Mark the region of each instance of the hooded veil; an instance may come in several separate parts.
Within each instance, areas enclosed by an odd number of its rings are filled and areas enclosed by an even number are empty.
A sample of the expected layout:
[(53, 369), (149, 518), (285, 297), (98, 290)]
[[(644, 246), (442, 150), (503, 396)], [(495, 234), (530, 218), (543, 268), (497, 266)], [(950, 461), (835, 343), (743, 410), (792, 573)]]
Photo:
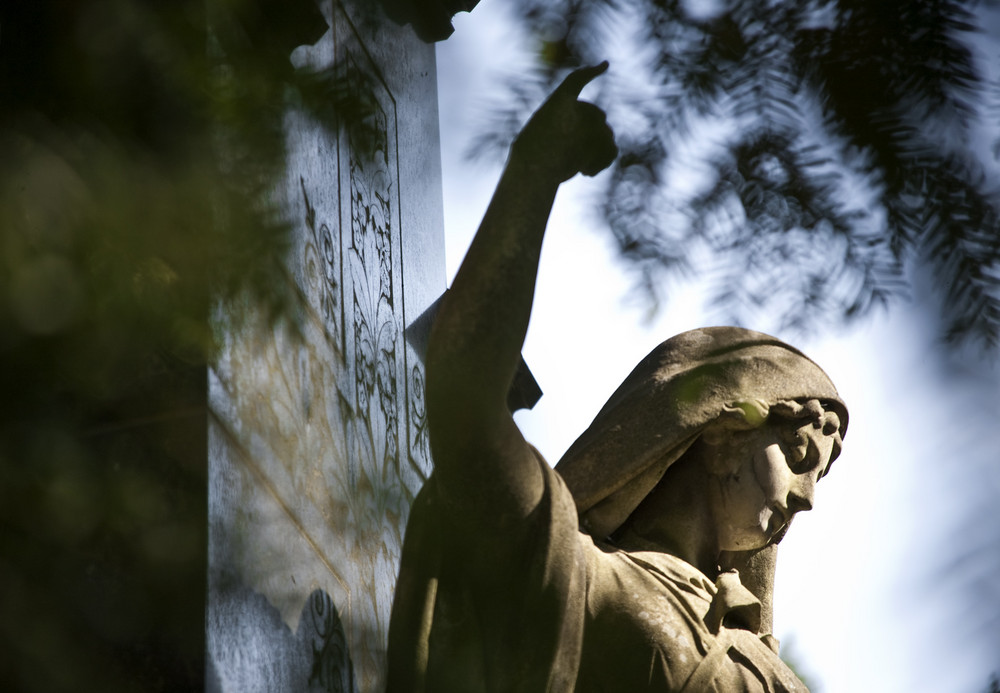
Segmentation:
[(587, 430), (574, 442), (556, 466), (574, 497), (584, 530), (600, 539), (614, 532), (707, 427), (745, 400), (758, 400), (769, 405), (782, 400), (818, 399), (839, 415), (841, 435), (847, 428), (848, 412), (828, 376), (816, 364), (794, 347), (762, 333), (734, 327), (709, 327), (682, 333), (660, 344), (637, 365), (604, 406)]

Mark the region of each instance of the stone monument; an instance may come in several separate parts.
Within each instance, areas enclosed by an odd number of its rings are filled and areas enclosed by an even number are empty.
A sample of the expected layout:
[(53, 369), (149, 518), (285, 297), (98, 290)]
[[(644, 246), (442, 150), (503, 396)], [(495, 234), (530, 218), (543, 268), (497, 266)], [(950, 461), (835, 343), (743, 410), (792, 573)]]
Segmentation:
[(223, 334), (224, 347), (209, 381), (209, 572), (207, 622), (207, 689), (219, 691), (377, 691), (383, 687), (389, 614), (410, 502), (430, 473), (419, 318), (444, 291), (443, 222), (434, 48), (427, 40), (448, 34), (445, 8), (407, 8), (408, 2), (391, 2), (394, 18), (420, 24), (421, 39), (412, 27), (387, 18), (378, 2), (320, 2), (329, 29), (314, 45), (297, 47), (291, 60), (321, 68), (336, 66), (358, 79), (347, 86), (372, 109), (367, 137), (347, 129), (333, 134), (293, 108), (284, 114), (289, 156), (286, 182), (278, 191), (295, 226), (286, 265), (300, 299), (294, 320), (275, 323), (253, 318)]

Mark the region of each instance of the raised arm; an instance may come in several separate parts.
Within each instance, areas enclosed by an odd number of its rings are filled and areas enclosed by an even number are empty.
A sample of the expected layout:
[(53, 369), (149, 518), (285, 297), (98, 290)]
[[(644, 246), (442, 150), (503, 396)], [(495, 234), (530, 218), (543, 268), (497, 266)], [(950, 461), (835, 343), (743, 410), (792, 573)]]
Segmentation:
[(436, 318), (428, 347), (426, 399), (431, 441), (438, 483), (452, 504), (489, 522), (523, 517), (535, 507), (543, 489), (536, 459), (506, 409), (506, 395), (518, 363), (529, 319), (543, 235), (559, 184), (579, 172), (592, 176), (612, 163), (617, 151), (603, 112), (592, 104), (577, 100), (583, 87), (607, 68), (606, 63), (572, 72), (528, 122), (512, 146), (509, 159), (481, 225)]

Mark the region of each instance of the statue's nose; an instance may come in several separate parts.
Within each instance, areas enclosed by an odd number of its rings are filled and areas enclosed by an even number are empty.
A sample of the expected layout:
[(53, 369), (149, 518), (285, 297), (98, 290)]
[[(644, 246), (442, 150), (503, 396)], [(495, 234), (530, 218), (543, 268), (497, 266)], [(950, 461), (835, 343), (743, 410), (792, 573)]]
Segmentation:
[(797, 478), (795, 484), (789, 493), (787, 502), (789, 510), (793, 513), (812, 510), (813, 506), (815, 487), (815, 481), (811, 474), (805, 474)]

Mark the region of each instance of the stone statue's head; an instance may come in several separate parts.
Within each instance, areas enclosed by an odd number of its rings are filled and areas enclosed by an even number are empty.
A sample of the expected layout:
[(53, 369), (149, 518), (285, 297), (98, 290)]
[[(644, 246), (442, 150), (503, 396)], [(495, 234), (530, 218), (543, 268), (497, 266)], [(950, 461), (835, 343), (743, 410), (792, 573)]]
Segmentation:
[[(634, 369), (556, 466), (576, 500), (582, 529), (601, 539), (615, 533), (683, 455), (697, 453), (712, 473), (731, 484), (718, 501), (733, 518), (759, 513), (759, 532), (736, 531), (726, 538), (724, 551), (755, 550), (780, 539), (793, 513), (811, 507), (813, 487), (839, 453), (848, 422), (847, 409), (827, 375), (800, 351), (768, 335), (740, 328), (718, 327), (689, 331), (661, 343)], [(745, 488), (748, 480), (765, 481)]]

